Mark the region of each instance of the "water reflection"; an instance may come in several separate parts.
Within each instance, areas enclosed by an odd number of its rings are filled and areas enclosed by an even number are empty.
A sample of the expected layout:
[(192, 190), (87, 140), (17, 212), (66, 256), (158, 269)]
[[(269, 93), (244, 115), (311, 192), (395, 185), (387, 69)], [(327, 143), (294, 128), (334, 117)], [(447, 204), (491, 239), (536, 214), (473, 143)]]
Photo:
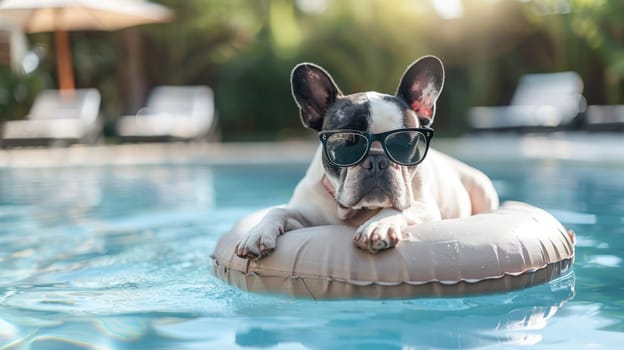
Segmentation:
[[(372, 301), (298, 302), (295, 307), (276, 305), (243, 305), (238, 310), (238, 314), (256, 319), (265, 312), (274, 316), (269, 321), (245, 327), (236, 333), (236, 344), (243, 346), (269, 347), (281, 343), (299, 343), (309, 348), (328, 349), (350, 348), (367, 349), (392, 348), (437, 348), (441, 349), (474, 348), (495, 344), (522, 344), (539, 342), (542, 336), (535, 330), (541, 330), (563, 305), (574, 296), (575, 275), (570, 274), (549, 284), (521, 291), (491, 296), (451, 299), (422, 299), (380, 302)], [(306, 320), (301, 324), (297, 322), (304, 314)]]

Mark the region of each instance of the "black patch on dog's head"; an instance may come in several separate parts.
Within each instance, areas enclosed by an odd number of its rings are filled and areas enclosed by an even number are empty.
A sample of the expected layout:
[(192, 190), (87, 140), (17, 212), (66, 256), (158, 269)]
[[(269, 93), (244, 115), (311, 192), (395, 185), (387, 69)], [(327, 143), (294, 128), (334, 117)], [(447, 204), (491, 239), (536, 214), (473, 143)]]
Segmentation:
[[(328, 110), (324, 119), (322, 129), (325, 130), (351, 130), (368, 131), (370, 123), (370, 104), (364, 93), (358, 93), (350, 95), (338, 97), (332, 106)], [(335, 178), (341, 179), (346, 175), (344, 168), (333, 166), (327, 159), (325, 153), (323, 153), (323, 162), (326, 173)]]
[(340, 130), (344, 129), (353, 130), (367, 131), (370, 123), (370, 105), (364, 93), (359, 93), (351, 95), (345, 96), (338, 98), (328, 111), (327, 116), (323, 124), (323, 130)]

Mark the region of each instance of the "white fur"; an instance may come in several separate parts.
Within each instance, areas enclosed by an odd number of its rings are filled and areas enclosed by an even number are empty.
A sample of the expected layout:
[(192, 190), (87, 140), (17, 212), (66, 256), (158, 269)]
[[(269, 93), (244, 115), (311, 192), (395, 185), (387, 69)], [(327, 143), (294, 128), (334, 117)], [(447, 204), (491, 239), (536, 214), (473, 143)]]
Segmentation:
[(376, 92), (367, 92), (366, 95), (369, 101), (371, 120), (371, 124), (368, 130), (372, 133), (380, 133), (391, 130), (403, 128), (403, 116), (401, 111), (396, 104), (383, 99), (383, 95)]
[(277, 238), (279, 234), (301, 227), (331, 224), (347, 224), (359, 226), (354, 237), (354, 244), (359, 248), (375, 252), (395, 246), (401, 240), (401, 230), (409, 225), (449, 218), (463, 217), (492, 210), (498, 207), (498, 196), (490, 180), (478, 170), (434, 150), (430, 150), (426, 159), (415, 169), (411, 184), (413, 197), (411, 207), (401, 211), (391, 208), (386, 208), (363, 218), (359, 218), (360, 222), (342, 222), (338, 217), (339, 208), (322, 184), (324, 174), (321, 157), (322, 148), (319, 148), (306, 174), (297, 186), (291, 200), (286, 207), (273, 209), (238, 243), (236, 254), (241, 257), (260, 257), (271, 253), (277, 247)]
[[(322, 162), (322, 150), (320, 146), (304, 178), (299, 182), (289, 203), (284, 207), (271, 209), (257, 225), (244, 236), (236, 247), (236, 254), (243, 258), (258, 258), (269, 254), (276, 248), (278, 235), (297, 228), (331, 224), (347, 224), (358, 228), (353, 239), (355, 246), (374, 253), (395, 246), (401, 240), (401, 232), (406, 226), (448, 218), (457, 218), (492, 210), (498, 207), (498, 196), (490, 180), (482, 172), (431, 149), (426, 159), (415, 167), (402, 167), (392, 163), (388, 169), (401, 177), (401, 183), (391, 183), (395, 193), (391, 194), (398, 203), (386, 208), (386, 203), (371, 203), (370, 210), (359, 210), (353, 207), (344, 207), (337, 205), (345, 191), (340, 185), (350, 186), (350, 181), (358, 181), (356, 176), (352, 180), (326, 177), (333, 189), (324, 184), (325, 171)], [(375, 134), (404, 127), (404, 116), (398, 105), (384, 99), (384, 95), (374, 92), (368, 92), (363, 95), (369, 102), (370, 121), (369, 132)], [(411, 101), (413, 109), (424, 106), (432, 119), (436, 100), (439, 94), (433, 82), (429, 81), (418, 101)], [(375, 142), (370, 149), (377, 150), (382, 146)], [(436, 57), (439, 64), (443, 80), (443, 67)], [(410, 67), (420, 67), (419, 60)], [(334, 118), (348, 117), (338, 113)], [(401, 82), (408, 74), (413, 68), (409, 68)], [(354, 188), (347, 188), (347, 192), (354, 192)]]

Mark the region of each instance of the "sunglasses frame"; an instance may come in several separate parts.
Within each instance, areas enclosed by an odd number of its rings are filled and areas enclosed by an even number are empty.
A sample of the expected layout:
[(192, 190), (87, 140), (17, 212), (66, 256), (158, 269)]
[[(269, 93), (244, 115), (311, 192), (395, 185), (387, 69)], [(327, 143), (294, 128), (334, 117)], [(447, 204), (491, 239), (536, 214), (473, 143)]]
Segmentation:
[[(323, 146), (324, 153), (328, 161), (333, 165), (339, 167), (349, 167), (358, 164), (364, 160), (369, 153), (372, 145), (376, 140), (380, 142), (385, 153), (391, 161), (397, 164), (405, 166), (413, 166), (419, 164), (426, 158), (434, 132), (433, 128), (404, 128), (391, 130), (381, 133), (373, 134), (358, 130), (344, 129), (330, 130), (318, 132), (319, 138)], [(425, 151), (423, 157), (418, 162), (412, 163), (406, 163), (397, 161), (388, 151), (386, 147), (386, 138), (389, 136), (398, 132), (403, 132), (405, 131), (414, 131), (419, 132), (425, 136)], [(358, 160), (352, 163), (344, 165), (335, 163), (328, 154), (327, 147), (327, 142), (329, 137), (339, 133), (350, 133), (362, 136), (367, 140), (367, 145), (366, 150)]]

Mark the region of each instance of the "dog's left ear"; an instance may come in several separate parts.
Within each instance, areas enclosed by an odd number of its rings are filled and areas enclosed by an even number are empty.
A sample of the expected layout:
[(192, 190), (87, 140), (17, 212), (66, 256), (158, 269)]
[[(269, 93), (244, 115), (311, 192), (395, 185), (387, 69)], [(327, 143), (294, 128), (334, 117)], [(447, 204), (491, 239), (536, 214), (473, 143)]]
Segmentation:
[(434, 56), (424, 56), (410, 65), (402, 77), (395, 95), (405, 100), (408, 104), (416, 113), (422, 126), (430, 126), (433, 122), (435, 114), (435, 107), (436, 101), (440, 94), (444, 83), (444, 70), (443, 65), (440, 59)]

